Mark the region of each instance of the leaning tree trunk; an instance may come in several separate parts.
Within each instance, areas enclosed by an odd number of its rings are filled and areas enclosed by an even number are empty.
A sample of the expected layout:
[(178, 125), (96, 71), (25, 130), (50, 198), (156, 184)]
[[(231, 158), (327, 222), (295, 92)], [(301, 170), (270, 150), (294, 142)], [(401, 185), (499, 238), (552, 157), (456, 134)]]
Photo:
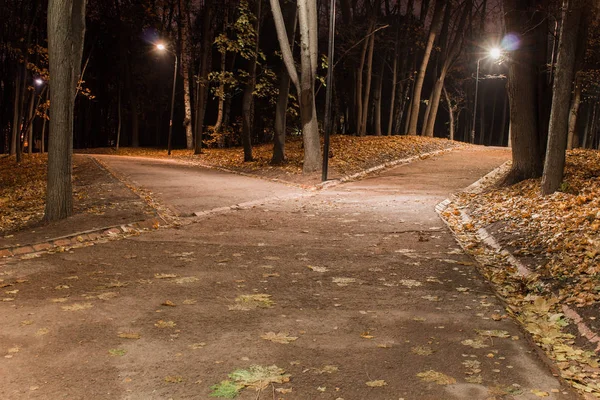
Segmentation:
[(408, 125), (407, 134), (412, 135), (417, 135), (421, 96), (424, 81), (427, 68), (437, 33), (440, 30), (443, 19), (445, 2), (442, 0), (436, 0), (434, 14), (429, 33), (428, 39), (421, 64), (414, 87)]
[(554, 83), (552, 105), (549, 128), (548, 142), (541, 186), (542, 194), (546, 195), (551, 194), (558, 190), (563, 179), (569, 124), (569, 109), (575, 65), (576, 51), (578, 43), (578, 36), (582, 15), (582, 7), (581, 0), (564, 0), (563, 5), (563, 21), (561, 29), (557, 62)]
[[(283, 64), (280, 74), (280, 81), (278, 97), (276, 108), (274, 127), (274, 140), (273, 153), (271, 163), (275, 165), (284, 163), (285, 161), (286, 122), (290, 82), (290, 76)], [(291, 50), (293, 51), (294, 39), (296, 30), (297, 12), (296, 6), (292, 3), (287, 3), (288, 7), (285, 14), (285, 23), (286, 29), (289, 33), (290, 45)], [(333, 68), (332, 64), (329, 68)]]
[(71, 180), (72, 172), (73, 118), (75, 95), (80, 74), (85, 30), (85, 16), (86, 0), (49, 0), (48, 7), (48, 40), (49, 70), (52, 77), (52, 89), (50, 93), (50, 101), (52, 105), (52, 117), (50, 121), (50, 137), (49, 143), (47, 189), (45, 216), (46, 221), (52, 221), (65, 218), (71, 215), (73, 209), (72, 186)]
[(443, 90), (443, 92), (447, 105), (449, 116), (449, 140), (454, 140), (455, 133), (455, 121), (454, 108), (451, 101), (450, 97), (444, 85)]
[(367, 59), (367, 64), (366, 79), (365, 90), (362, 101), (362, 113), (360, 121), (359, 132), (359, 136), (364, 136), (366, 135), (369, 106), (373, 68), (373, 57), (375, 42), (375, 34), (372, 34), (368, 42), (369, 43), (369, 47)]

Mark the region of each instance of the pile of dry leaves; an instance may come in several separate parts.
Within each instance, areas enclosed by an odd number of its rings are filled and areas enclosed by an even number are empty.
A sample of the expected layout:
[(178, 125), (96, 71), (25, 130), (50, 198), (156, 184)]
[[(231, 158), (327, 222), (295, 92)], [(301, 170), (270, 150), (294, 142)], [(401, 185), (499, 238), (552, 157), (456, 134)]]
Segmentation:
[[(565, 179), (560, 191), (550, 196), (542, 196), (540, 192), (540, 180), (528, 180), (510, 187), (495, 188), (481, 194), (461, 194), (443, 214), (464, 246), (477, 258), (484, 274), (509, 304), (509, 308), (537, 342), (555, 362), (563, 377), (580, 391), (596, 398), (600, 398), (600, 366), (597, 353), (599, 348), (591, 343), (600, 333), (600, 268), (600, 152), (587, 150), (575, 150), (568, 153)], [(499, 243), (534, 273), (525, 277), (508, 260), (509, 255), (481, 244), (481, 227), (494, 234)], [(569, 319), (566, 306), (575, 307), (583, 320)], [(581, 320), (591, 331), (581, 331)], [(465, 220), (463, 210), (473, 218), (469, 221)], [(580, 333), (592, 341), (582, 340)]]
[(507, 188), (497, 189), (470, 199), (471, 215), (483, 226), (497, 225), (498, 236), (505, 239), (504, 245), (510, 248), (515, 255), (527, 256), (534, 264), (529, 266), (539, 275), (540, 283), (544, 285), (546, 290), (555, 292), (561, 301), (580, 307), (595, 305), (600, 301), (600, 152), (585, 150), (574, 150), (568, 155), (565, 179), (561, 191), (549, 196), (542, 196), (539, 189), (540, 180), (528, 180)]

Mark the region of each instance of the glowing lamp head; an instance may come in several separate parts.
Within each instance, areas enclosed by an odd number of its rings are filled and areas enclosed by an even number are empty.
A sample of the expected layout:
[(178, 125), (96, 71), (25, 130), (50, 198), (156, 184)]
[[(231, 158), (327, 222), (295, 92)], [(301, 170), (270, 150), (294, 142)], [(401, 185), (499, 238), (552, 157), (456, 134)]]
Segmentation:
[(489, 53), (490, 57), (493, 59), (497, 60), (502, 56), (502, 52), (500, 48), (492, 48)]
[(34, 82), (36, 85), (40, 86), (44, 83), (43, 79), (39, 78), (36, 78)]
[(158, 43), (156, 46), (157, 49), (161, 51), (163, 51), (167, 48), (166, 47), (163, 43)]

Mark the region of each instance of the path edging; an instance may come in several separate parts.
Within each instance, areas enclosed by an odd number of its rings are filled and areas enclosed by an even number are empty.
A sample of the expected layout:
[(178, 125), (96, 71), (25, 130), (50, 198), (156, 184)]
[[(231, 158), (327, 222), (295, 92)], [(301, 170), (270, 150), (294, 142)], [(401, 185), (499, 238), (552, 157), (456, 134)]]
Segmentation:
[[(486, 246), (503, 255), (511, 266), (515, 268), (517, 275), (523, 278), (527, 278), (535, 273), (521, 262), (511, 253), (500, 244), (493, 234), (484, 228), (480, 228), (475, 232), (475, 237)], [(592, 346), (596, 346), (595, 353), (600, 352), (600, 336), (596, 335), (585, 323), (579, 313), (567, 305), (560, 305), (565, 316), (574, 322), (581, 336), (587, 340)], [(462, 191), (462, 192), (477, 194), (497, 183), (505, 174), (512, 164), (508, 161), (492, 171)], [(443, 213), (454, 201), (454, 195), (437, 204), (435, 209), (440, 217), (453, 233), (461, 247), (463, 247), (462, 243), (457, 237), (448, 220), (444, 217)], [(467, 211), (460, 209), (460, 219), (464, 224), (468, 224), (472, 223), (473, 219)], [(552, 298), (558, 300), (554, 294), (550, 294)]]

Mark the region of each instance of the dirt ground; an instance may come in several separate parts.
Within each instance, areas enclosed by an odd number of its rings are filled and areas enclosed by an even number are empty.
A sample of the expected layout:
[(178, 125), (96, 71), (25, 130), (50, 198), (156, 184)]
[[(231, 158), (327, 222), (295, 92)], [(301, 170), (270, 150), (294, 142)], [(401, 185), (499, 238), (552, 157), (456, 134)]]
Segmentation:
[(210, 399), (213, 394), (237, 394), (239, 399), (426, 399), (574, 399), (579, 398), (560, 383), (478, 273), (472, 259), (461, 250), (432, 207), (445, 197), (479, 178), (508, 158), (507, 151), (466, 149), (399, 167), (365, 179), (318, 192), (308, 191), (287, 200), (268, 201), (200, 217), (186, 218), (186, 225), (35, 258), (0, 261), (0, 318), (3, 322), (0, 334), (0, 399)]

